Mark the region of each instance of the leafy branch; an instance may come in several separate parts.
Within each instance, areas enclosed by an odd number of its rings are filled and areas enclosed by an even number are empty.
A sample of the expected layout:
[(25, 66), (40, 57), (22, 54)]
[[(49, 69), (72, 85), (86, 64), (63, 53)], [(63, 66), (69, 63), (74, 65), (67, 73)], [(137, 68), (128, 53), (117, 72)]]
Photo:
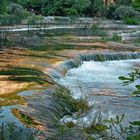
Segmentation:
[[(140, 80), (140, 69), (135, 69), (134, 71), (128, 74), (128, 77), (122, 76), (119, 77), (119, 79), (123, 81), (123, 85), (125, 86), (130, 84), (136, 81), (136, 80)], [(132, 95), (139, 95), (140, 93), (140, 85), (139, 84), (134, 87), (136, 87), (136, 91), (133, 92)]]

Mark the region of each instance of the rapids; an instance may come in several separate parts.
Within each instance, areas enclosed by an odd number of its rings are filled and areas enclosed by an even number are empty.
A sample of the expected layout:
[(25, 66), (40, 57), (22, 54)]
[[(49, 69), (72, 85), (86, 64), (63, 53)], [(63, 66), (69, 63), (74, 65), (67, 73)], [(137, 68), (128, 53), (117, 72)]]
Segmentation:
[(104, 118), (113, 117), (113, 116), (125, 114), (125, 119), (124, 123), (128, 124), (129, 121), (136, 120), (136, 118), (139, 118), (140, 114), (140, 98), (138, 97), (131, 96), (131, 94), (135, 89), (135, 85), (139, 83), (140, 83), (140, 81), (136, 81), (132, 84), (125, 86), (123, 86), (122, 81), (117, 77), (122, 76), (127, 76), (127, 74), (131, 72), (136, 68), (140, 66), (140, 59), (133, 59), (129, 60), (117, 60), (100, 62), (98, 61), (84, 61), (82, 65), (77, 68), (70, 69), (67, 73), (65, 77), (62, 77), (58, 79), (57, 80), (58, 83), (68, 88), (71, 92), (73, 97), (76, 98), (86, 97), (88, 100), (90, 105), (94, 105), (92, 111), (81, 118), (77, 119), (72, 118), (64, 116), (63, 121), (75, 121), (78, 123), (90, 123), (95, 115), (96, 112), (100, 110), (101, 111)]

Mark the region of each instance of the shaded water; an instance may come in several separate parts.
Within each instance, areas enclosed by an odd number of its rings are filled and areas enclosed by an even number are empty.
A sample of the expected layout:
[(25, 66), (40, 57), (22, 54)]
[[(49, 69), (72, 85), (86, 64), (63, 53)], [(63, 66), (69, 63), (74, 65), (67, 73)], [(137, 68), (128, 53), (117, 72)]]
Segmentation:
[[(21, 123), (19, 119), (15, 117), (15, 116), (11, 111), (11, 110), (17, 108), (15, 109), (19, 109), (22, 107), (19, 105), (14, 105), (12, 106), (5, 106), (1, 107), (0, 114), (0, 124), (3, 123), (7, 122), (10, 123), (14, 123), (18, 126), (22, 126), (23, 128), (23, 124), (22, 121)], [(30, 91), (25, 91), (18, 93), (20, 96), (25, 96), (23, 97), (28, 96), (32, 96), (35, 92), (36, 94), (37, 90), (28, 90)]]
[[(80, 67), (71, 69), (67, 72), (66, 76), (58, 79), (58, 83), (70, 89), (74, 98), (79, 98), (82, 96), (87, 96), (90, 104), (94, 106), (93, 110), (88, 114), (82, 118), (75, 121), (78, 121), (82, 123), (90, 123), (95, 115), (95, 113), (100, 109), (104, 117), (109, 117), (118, 115), (125, 114), (125, 123), (127, 123), (131, 120), (136, 120), (140, 115), (140, 98), (131, 96), (131, 94), (135, 89), (135, 85), (139, 83), (140, 83), (140, 81), (136, 81), (136, 82), (127, 86), (122, 86), (122, 81), (117, 78), (120, 76), (127, 76), (128, 73), (132, 72), (134, 68), (140, 66), (140, 59), (132, 60), (108, 61), (101, 62), (89, 61), (84, 61), (82, 65)], [(66, 118), (65, 116), (65, 120), (69, 120), (72, 118)], [(85, 119), (85, 122), (81, 122), (84, 121)]]
[(14, 123), (18, 126), (23, 126), (21, 122), (15, 117), (11, 111), (11, 109), (16, 108), (18, 108), (18, 106), (6, 106), (1, 108), (2, 110), (0, 114), (0, 124), (3, 123), (7, 122), (10, 123)]

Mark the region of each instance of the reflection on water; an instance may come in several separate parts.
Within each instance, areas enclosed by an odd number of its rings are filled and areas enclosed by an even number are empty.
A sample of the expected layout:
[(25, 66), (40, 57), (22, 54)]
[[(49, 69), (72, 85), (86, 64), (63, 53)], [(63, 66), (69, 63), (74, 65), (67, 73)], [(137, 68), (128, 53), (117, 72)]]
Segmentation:
[[(83, 62), (83, 63), (79, 68), (75, 68), (68, 71), (65, 77), (58, 79), (58, 82), (62, 85), (69, 88), (71, 91), (73, 95), (73, 97), (78, 98), (82, 96), (87, 96), (89, 99), (89, 103), (95, 105), (94, 109), (94, 113), (96, 107), (96, 110), (101, 109), (102, 113), (107, 114), (109, 114), (109, 112), (112, 112), (112, 114), (126, 114), (126, 121), (127, 123), (130, 119), (135, 121), (138, 116), (139, 118), (140, 106), (140, 98), (138, 97), (132, 97), (131, 94), (135, 89), (135, 85), (139, 83), (140, 83), (140, 81), (137, 81), (131, 85), (125, 86), (122, 85), (122, 81), (117, 78), (120, 76), (127, 76), (128, 73), (132, 72), (134, 68), (140, 65), (140, 59), (136, 59), (138, 60), (125, 60), (115, 61), (95, 62), (96, 61)], [(90, 116), (92, 116), (93, 115), (91, 111)]]

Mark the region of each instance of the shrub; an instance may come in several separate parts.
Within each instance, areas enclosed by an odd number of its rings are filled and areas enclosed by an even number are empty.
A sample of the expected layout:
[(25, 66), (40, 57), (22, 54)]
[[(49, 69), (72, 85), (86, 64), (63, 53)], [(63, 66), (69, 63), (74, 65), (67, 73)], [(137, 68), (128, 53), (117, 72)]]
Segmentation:
[(137, 15), (137, 13), (132, 7), (124, 6), (119, 6), (115, 11), (113, 14), (114, 14), (115, 19), (122, 19), (126, 17), (133, 17)]
[(30, 14), (26, 9), (24, 12), (24, 16), (26, 19), (29, 15), (30, 17)]
[(137, 25), (140, 24), (139, 20), (135, 17), (126, 17), (122, 20), (127, 24), (133, 25)]
[(77, 9), (73, 8), (69, 8), (65, 10), (67, 14), (67, 15), (72, 16), (78, 15), (78, 13)]
[(138, 0), (134, 0), (133, 3), (133, 5), (134, 9), (140, 12), (140, 1)]
[(103, 16), (105, 16), (106, 10), (106, 6), (105, 8), (104, 1), (102, 0), (95, 0), (91, 3), (91, 7), (90, 10), (95, 14), (92, 14), (98, 17)]
[(132, 4), (132, 0), (116, 0), (116, 4), (121, 5), (128, 5)]
[(9, 14), (13, 14), (15, 15), (22, 16), (24, 13), (24, 9), (21, 5), (13, 3), (14, 4), (10, 4), (7, 9)]
[(1, 0), (0, 3), (0, 14), (6, 14), (7, 13), (6, 2), (7, 1)]
[(113, 34), (112, 38), (112, 42), (113, 41), (117, 42), (122, 40), (121, 36), (116, 35), (118, 34)]
[(107, 7), (106, 10), (106, 17), (110, 19), (111, 19), (115, 16), (113, 14), (116, 9), (118, 6), (116, 5), (111, 5)]
[(100, 23), (95, 23), (97, 24), (93, 24), (91, 28), (92, 32), (93, 35), (98, 36), (102, 36), (102, 37), (106, 35), (106, 33), (102, 28), (97, 25)]

